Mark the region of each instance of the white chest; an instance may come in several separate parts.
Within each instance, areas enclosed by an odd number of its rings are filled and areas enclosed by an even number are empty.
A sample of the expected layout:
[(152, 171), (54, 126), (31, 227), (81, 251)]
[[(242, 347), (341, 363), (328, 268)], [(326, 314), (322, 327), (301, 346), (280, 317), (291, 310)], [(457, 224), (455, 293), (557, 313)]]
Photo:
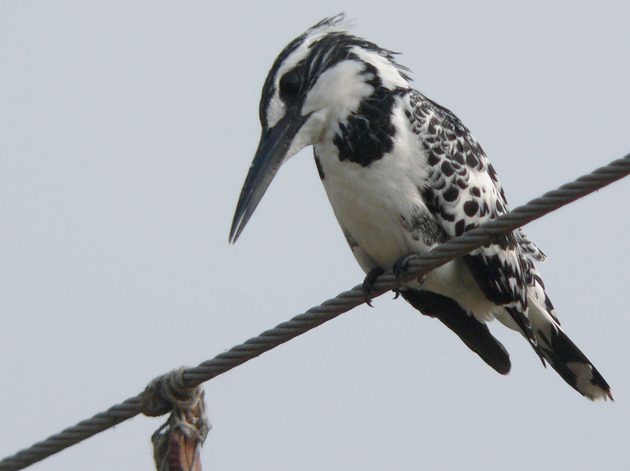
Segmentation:
[(394, 149), (366, 167), (356, 163), (339, 160), (337, 147), (329, 140), (315, 144), (315, 152), (318, 157), (325, 177), (323, 183), (337, 219), (344, 230), (348, 232), (364, 251), (382, 267), (389, 268), (401, 257), (412, 251), (417, 252), (426, 252), (429, 248), (421, 239), (414, 239), (406, 227), (415, 214), (427, 212), (420, 190), (426, 185), (425, 159), (420, 150), (416, 135), (406, 129), (405, 123), (395, 123), (397, 130)]

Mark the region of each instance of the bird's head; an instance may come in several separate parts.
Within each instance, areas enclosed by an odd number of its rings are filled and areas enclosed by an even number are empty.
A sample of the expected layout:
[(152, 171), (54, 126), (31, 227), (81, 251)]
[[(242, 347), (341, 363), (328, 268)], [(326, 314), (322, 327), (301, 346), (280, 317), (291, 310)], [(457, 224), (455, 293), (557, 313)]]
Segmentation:
[(259, 111), (262, 130), (260, 142), (247, 176), (239, 199), (230, 234), (230, 242), (235, 242), (249, 220), (281, 165), (303, 148), (333, 137), (347, 118), (358, 110), (361, 103), (375, 92), (377, 87), (392, 89), (409, 87), (406, 69), (395, 62), (392, 52), (346, 32), (348, 25), (342, 14), (321, 21), (289, 44), (276, 59), (264, 83)]

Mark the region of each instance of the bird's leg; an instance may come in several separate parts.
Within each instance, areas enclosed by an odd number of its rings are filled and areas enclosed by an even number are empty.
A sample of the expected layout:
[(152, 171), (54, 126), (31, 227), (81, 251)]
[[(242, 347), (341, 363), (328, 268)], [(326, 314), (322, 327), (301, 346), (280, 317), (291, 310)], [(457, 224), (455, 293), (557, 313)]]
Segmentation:
[[(402, 285), (402, 278), (406, 275), (408, 268), (409, 262), (420, 257), (415, 253), (408, 253), (395, 262), (392, 268), (393, 273), (396, 277), (398, 284)], [(418, 288), (421, 289), (424, 284), (424, 277), (414, 280), (422, 285)], [(398, 292), (396, 296), (398, 296)]]
[(373, 307), (371, 303), (372, 295), (374, 284), (377, 278), (386, 271), (382, 268), (378, 266), (372, 268), (365, 278), (362, 287), (363, 292), (365, 300), (368, 306)]

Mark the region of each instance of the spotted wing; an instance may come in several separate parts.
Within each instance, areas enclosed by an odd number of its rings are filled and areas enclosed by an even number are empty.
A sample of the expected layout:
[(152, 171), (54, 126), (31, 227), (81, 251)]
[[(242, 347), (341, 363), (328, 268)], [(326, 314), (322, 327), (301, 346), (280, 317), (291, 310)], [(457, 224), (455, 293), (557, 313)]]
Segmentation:
[[(508, 204), (496, 173), (481, 147), (461, 121), (450, 111), (430, 100), (414, 90), (409, 96), (410, 108), (409, 116), (412, 121), (414, 131), (419, 135), (427, 161), (429, 182), (427, 187), (419, 189), (427, 206), (449, 237), (456, 237), (508, 211)], [(539, 259), (544, 256), (519, 230), (499, 238), (497, 242), (479, 248), (463, 258), (480, 287), (488, 299), (505, 308), (532, 343), (536, 343), (527, 314), (527, 262), (529, 258)]]

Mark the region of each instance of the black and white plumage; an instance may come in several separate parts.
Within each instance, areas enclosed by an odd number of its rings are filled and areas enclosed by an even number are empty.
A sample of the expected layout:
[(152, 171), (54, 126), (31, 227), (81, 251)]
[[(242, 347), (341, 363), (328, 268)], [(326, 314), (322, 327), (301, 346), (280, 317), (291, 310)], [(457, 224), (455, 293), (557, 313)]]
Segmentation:
[[(290, 43), (277, 58), (265, 82), (260, 105), (262, 137), (239, 200), (230, 236), (232, 243), (238, 238), (281, 165), (298, 151), (312, 144), (319, 174), (341, 228), (368, 281), (384, 269), (401, 268), (410, 254), (424, 254), (432, 248), (508, 211), (508, 205), (496, 172), (478, 143), (455, 115), (410, 87), (409, 71), (394, 60), (394, 53), (348, 33), (342, 15), (323, 20)], [(474, 351), (499, 373), (507, 374), (512, 366), (506, 349), (492, 335), (485, 323), (494, 319), (523, 334), (543, 361), (549, 363), (571, 387), (592, 400), (613, 398), (609, 386), (592, 364), (563, 332), (534, 263), (546, 257), (519, 229), (493, 243), (455, 260), (402, 287), (401, 296), (424, 314), (440, 319)]]

